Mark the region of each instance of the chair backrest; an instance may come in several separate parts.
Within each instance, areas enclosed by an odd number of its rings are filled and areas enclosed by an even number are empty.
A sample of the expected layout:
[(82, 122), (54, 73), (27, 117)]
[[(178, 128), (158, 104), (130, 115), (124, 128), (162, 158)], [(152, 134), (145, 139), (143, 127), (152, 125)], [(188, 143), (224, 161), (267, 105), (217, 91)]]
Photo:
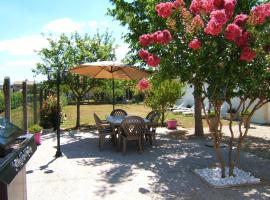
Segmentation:
[(110, 115), (113, 116), (127, 116), (127, 112), (121, 109), (116, 109), (112, 111)]
[(103, 129), (102, 125), (102, 121), (100, 119), (97, 115), (96, 113), (92, 114), (94, 115), (94, 119), (98, 130), (99, 131)]
[(126, 117), (122, 122), (120, 126), (120, 128), (123, 132), (125, 136), (141, 136), (143, 133), (145, 128), (145, 124), (144, 119), (138, 116), (128, 116), (130, 117)]
[(158, 124), (161, 116), (161, 113), (157, 111), (153, 117), (152, 118), (151, 122), (156, 123), (154, 124)]
[(155, 110), (153, 110), (147, 114), (146, 119), (150, 120), (151, 122), (152, 120), (152, 119), (156, 113), (158, 111)]

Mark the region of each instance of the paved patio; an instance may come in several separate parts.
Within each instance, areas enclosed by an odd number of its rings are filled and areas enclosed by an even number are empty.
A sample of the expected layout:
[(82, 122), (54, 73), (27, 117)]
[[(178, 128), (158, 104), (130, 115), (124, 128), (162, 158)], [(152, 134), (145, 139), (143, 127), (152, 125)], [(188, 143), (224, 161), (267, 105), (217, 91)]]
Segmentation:
[(142, 155), (138, 154), (137, 145), (129, 142), (126, 157), (116, 151), (112, 144), (105, 142), (105, 148), (103, 152), (98, 151), (98, 135), (94, 132), (87, 132), (74, 131), (62, 134), (61, 140), (64, 156), (58, 159), (54, 159), (56, 139), (54, 134), (47, 134), (43, 136), (43, 142), (27, 166), (28, 199), (31, 200), (81, 200), (108, 199), (112, 200), (131, 199), (196, 199), (200, 200), (207, 199), (225, 199), (270, 199), (270, 160), (262, 159), (250, 154), (242, 154), (241, 168), (251, 172), (256, 176), (263, 179), (263, 184), (250, 186), (237, 187), (225, 189), (214, 189), (209, 187), (194, 174), (193, 170), (197, 168), (204, 168), (212, 165), (216, 162), (215, 158), (214, 149), (205, 146), (206, 141), (203, 139), (189, 139), (181, 138), (175, 139), (164, 134), (158, 134), (158, 146), (153, 148), (147, 145)]

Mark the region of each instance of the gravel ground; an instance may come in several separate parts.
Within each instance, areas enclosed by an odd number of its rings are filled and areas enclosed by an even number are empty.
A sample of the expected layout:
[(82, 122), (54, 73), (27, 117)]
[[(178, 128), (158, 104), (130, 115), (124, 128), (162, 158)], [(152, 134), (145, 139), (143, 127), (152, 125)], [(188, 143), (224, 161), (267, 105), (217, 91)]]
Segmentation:
[[(262, 158), (269, 159), (270, 161), (270, 126), (264, 126), (256, 124), (251, 124), (251, 126), (248, 132), (248, 134), (244, 141), (242, 148), (242, 150), (256, 155)], [(224, 141), (222, 142), (229, 144), (230, 132), (228, 126), (224, 126), (223, 128), (224, 136)], [(238, 126), (233, 126), (233, 130), (235, 133), (235, 138), (239, 137), (238, 136)], [(194, 133), (194, 129), (188, 129), (189, 135), (193, 134)], [(208, 128), (205, 128), (205, 132), (206, 134), (210, 134)]]
[(259, 185), (246, 186), (221, 189), (215, 189), (208, 186), (198, 177), (194, 174), (193, 170), (213, 166), (216, 161), (213, 148), (205, 147), (206, 139), (194, 139), (178, 138), (176, 139), (164, 134), (158, 134), (158, 145), (154, 147), (146, 145), (143, 154), (138, 154), (136, 143), (128, 143), (126, 156), (116, 151), (115, 147), (109, 142), (105, 144), (104, 151), (100, 152), (98, 149), (98, 137), (96, 133), (92, 132), (85, 132), (74, 131), (63, 133), (61, 137), (62, 149), (64, 156), (55, 160), (54, 155), (56, 150), (54, 146), (56, 143), (55, 134), (51, 134), (43, 135), (43, 140), (37, 151), (27, 165), (27, 170), (28, 200), (89, 200), (102, 199), (119, 200), (138, 199), (142, 200), (147, 199), (189, 199), (202, 200), (259, 199), (270, 199), (270, 160), (259, 158), (251, 154), (243, 153), (240, 167), (244, 170), (249, 171), (256, 177), (263, 179), (264, 183)]

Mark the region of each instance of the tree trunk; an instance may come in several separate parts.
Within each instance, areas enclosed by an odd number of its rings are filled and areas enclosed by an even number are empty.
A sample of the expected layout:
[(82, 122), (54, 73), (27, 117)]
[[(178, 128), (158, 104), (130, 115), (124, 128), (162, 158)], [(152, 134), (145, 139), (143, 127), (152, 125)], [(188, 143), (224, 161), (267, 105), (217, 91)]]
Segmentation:
[(81, 127), (80, 126), (80, 107), (81, 97), (80, 96), (76, 98), (77, 112), (76, 127), (77, 128)]
[[(229, 145), (228, 159), (229, 165), (229, 176), (234, 176), (234, 169), (235, 165), (232, 157), (233, 155), (233, 149), (234, 137), (234, 133), (232, 128), (232, 124), (233, 116), (232, 112), (230, 112), (230, 119), (229, 128), (231, 135)], [(230, 101), (229, 106), (230, 104), (230, 110), (232, 110), (232, 105)]]
[(199, 136), (200, 137), (204, 136), (203, 124), (202, 119), (202, 103), (201, 105), (202, 88), (201, 84), (194, 84), (194, 91), (193, 96), (194, 94), (195, 110), (195, 136)]
[(226, 164), (224, 159), (220, 148), (220, 144), (215, 144), (215, 148), (216, 154), (220, 164), (221, 172), (221, 178), (225, 178), (226, 177), (225, 170)]
[(165, 112), (167, 111), (163, 110), (162, 111), (161, 115), (162, 113), (161, 118), (161, 125), (163, 126), (164, 125), (165, 117)]

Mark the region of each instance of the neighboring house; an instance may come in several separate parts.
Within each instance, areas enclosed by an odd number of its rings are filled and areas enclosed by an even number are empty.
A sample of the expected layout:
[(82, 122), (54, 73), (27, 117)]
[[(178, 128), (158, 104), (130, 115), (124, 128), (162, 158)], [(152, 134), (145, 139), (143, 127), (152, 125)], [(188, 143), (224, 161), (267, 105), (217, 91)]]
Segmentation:
[[(13, 91), (15, 92), (23, 90), (22, 89), (22, 87), (23, 81), (15, 81), (12, 86), (11, 86)], [(34, 81), (28, 81), (27, 79), (26, 84), (27, 82), (27, 86), (33, 86), (34, 85)]]
[[(265, 105), (255, 112), (251, 120), (252, 122), (262, 124), (270, 124), (270, 103), (265, 104)], [(193, 91), (194, 89), (192, 85), (187, 85), (185, 89), (185, 94), (181, 99), (177, 100), (176, 105), (181, 105), (186, 107), (192, 105), (190, 106), (194, 105), (194, 100)], [(225, 117), (226, 114), (229, 109), (229, 105), (226, 103), (224, 103), (221, 108), (221, 117)], [(233, 99), (232, 100), (232, 104), (233, 108), (237, 108), (237, 107), (239, 104), (240, 99), (239, 98), (235, 98)], [(204, 102), (204, 103), (207, 108), (208, 102), (207, 98)]]

